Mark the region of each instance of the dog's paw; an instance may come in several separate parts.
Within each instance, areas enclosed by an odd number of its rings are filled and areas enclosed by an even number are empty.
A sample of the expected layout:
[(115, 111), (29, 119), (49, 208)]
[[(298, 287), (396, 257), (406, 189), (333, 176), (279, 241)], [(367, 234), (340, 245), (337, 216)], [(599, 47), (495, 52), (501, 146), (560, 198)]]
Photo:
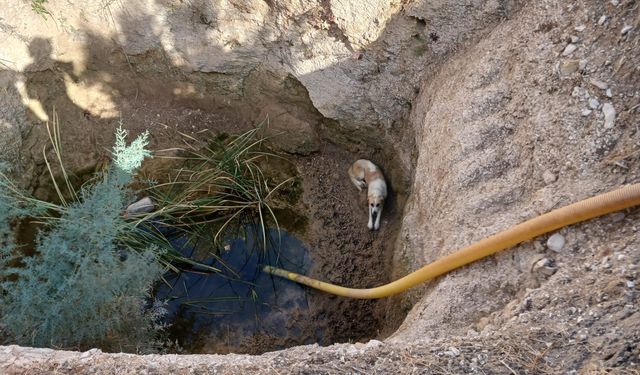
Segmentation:
[(375, 227), (374, 225), (374, 230), (379, 230), (380, 224), (378, 223), (376, 223)]
[(373, 230), (373, 225), (370, 221), (368, 224), (368, 228), (369, 230)]

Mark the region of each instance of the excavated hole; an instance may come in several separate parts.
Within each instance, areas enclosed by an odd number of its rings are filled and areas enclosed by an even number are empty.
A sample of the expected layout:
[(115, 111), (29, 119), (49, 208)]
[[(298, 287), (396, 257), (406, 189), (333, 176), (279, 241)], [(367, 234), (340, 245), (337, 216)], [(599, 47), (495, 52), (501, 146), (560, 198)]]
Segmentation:
[[(409, 180), (385, 138), (372, 131), (351, 131), (322, 116), (313, 106), (304, 87), (292, 77), (279, 78), (267, 72), (256, 71), (243, 79), (245, 97), (230, 97), (214, 94), (222, 83), (233, 79), (222, 75), (194, 73), (187, 76), (157, 62), (162, 58), (150, 53), (112, 64), (119, 55), (108, 56), (112, 65), (93, 67), (119, 73), (119, 80), (110, 83), (118, 94), (104, 101), (104, 108), (96, 101), (89, 110), (78, 107), (66, 95), (63, 87), (50, 85), (53, 73), (42, 72), (29, 75), (27, 82), (34, 92), (43, 92), (40, 100), (45, 109), (55, 107), (61, 119), (61, 131), (67, 168), (80, 174), (79, 181), (107, 162), (113, 129), (118, 121), (114, 117), (100, 115), (115, 106), (121, 111), (123, 125), (134, 135), (148, 128), (151, 134), (151, 148), (156, 150), (180, 146), (185, 134), (200, 139), (244, 132), (268, 117), (265, 136), (269, 137), (269, 147), (288, 159), (273, 159), (265, 166), (266, 172), (283, 177), (300, 176), (296, 188), (299, 198), (277, 208), (276, 214), (284, 232), (285, 254), (305, 264), (297, 270), (319, 279), (350, 287), (373, 287), (390, 281), (391, 275), (404, 272), (393, 268), (393, 255)], [(253, 306), (234, 305), (228, 310), (206, 309), (195, 315), (185, 312), (184, 306), (173, 305), (170, 337), (187, 353), (260, 353), (298, 345), (316, 343), (324, 345), (340, 342), (354, 342), (385, 338), (398, 327), (410, 307), (395, 299), (368, 301), (340, 298), (280, 281), (265, 289), (290, 297), (270, 299), (269, 295), (259, 296)], [(372, 233), (367, 227), (366, 194), (358, 192), (348, 178), (347, 169), (358, 158), (371, 159), (385, 171), (390, 191), (380, 230)], [(54, 193), (37, 153), (26, 152), (25, 168), (30, 169), (32, 178), (24, 183), (39, 197), (52, 200)], [(27, 151), (40, 149), (47, 141), (41, 128), (34, 128), (25, 141)], [(150, 176), (166, 167), (163, 159), (155, 158), (145, 164), (141, 173)], [(199, 276), (191, 281), (175, 280), (184, 285), (205, 289), (216, 283)], [(252, 247), (245, 242), (230, 239), (238, 247)], [(125, 64), (131, 64), (136, 70), (124, 69)], [(216, 297), (209, 292), (201, 294), (209, 298)]]

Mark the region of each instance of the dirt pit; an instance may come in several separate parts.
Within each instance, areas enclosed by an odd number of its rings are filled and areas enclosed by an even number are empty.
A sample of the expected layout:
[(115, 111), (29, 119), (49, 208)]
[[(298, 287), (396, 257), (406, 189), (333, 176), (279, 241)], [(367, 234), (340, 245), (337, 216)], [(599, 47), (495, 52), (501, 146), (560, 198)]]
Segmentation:
[(386, 300), (355, 300), (332, 296), (262, 273), (261, 264), (270, 264), (333, 283), (353, 287), (371, 287), (388, 282), (392, 269), (392, 256), (404, 196), (401, 189), (393, 193), (386, 203), (379, 232), (367, 229), (367, 209), (366, 194), (358, 192), (349, 179), (346, 171), (356, 156), (327, 142), (318, 152), (308, 156), (288, 156), (289, 161), (278, 160), (268, 164), (278, 170), (270, 173), (292, 174), (296, 169), (300, 177), (296, 196), (292, 197), (290, 206), (274, 210), (283, 231), (271, 230), (267, 247), (263, 252), (255, 230), (247, 230), (245, 238), (230, 239), (228, 252), (222, 251), (223, 266), (210, 259), (207, 263), (220, 269), (231, 268), (238, 274), (209, 275), (187, 272), (165, 276), (171, 287), (160, 285), (155, 297), (168, 301), (169, 340), (176, 345), (170, 350), (182, 353), (239, 353), (256, 354), (307, 344), (329, 345), (338, 342), (365, 342), (371, 339), (381, 339), (396, 329), (404, 314), (399, 307), (390, 308)]
[[(112, 130), (120, 123), (134, 135), (146, 130), (150, 131), (151, 149), (158, 150), (156, 157), (145, 162), (141, 172), (144, 177), (155, 178), (167, 165), (163, 150), (181, 146), (191, 137), (201, 140), (242, 133), (261, 123), (268, 138), (264, 146), (284, 158), (270, 158), (265, 165), (266, 173), (272, 173), (283, 179), (297, 175), (296, 188), (287, 205), (281, 205), (275, 209), (279, 225), (302, 244), (300, 249), (285, 249), (289, 252), (299, 251), (309, 258), (309, 268), (301, 269), (311, 277), (349, 287), (370, 287), (388, 283), (393, 271), (393, 253), (400, 225), (408, 178), (397, 165), (395, 157), (380, 144), (369, 146), (360, 139), (347, 149), (345, 139), (358, 135), (332, 134), (330, 128), (306, 99), (298, 99), (297, 108), (284, 107), (314, 126), (302, 141), (291, 136), (281, 103), (271, 103), (268, 97), (259, 101), (268, 103), (258, 114), (243, 112), (240, 105), (213, 100), (189, 101), (169, 95), (156, 95), (154, 90), (135, 90), (136, 86), (154, 85), (158, 90), (171, 91), (172, 83), (164, 81), (150, 81), (135, 74), (124, 78), (115, 84), (123, 94), (135, 92), (134, 98), (121, 96), (122, 118), (117, 120), (101, 118), (79, 108), (67, 99), (64, 91), (56, 91), (56, 95), (43, 95), (43, 108), (55, 109), (60, 113), (63, 151), (69, 150), (65, 160), (76, 173), (76, 182), (80, 183), (108, 161)], [(269, 334), (256, 317), (246, 313), (247, 325), (255, 328), (231, 332), (231, 325), (227, 322), (227, 333), (218, 335), (222, 327), (214, 327), (216, 319), (208, 320), (201, 315), (212, 313), (184, 314), (169, 320), (171, 347), (170, 352), (189, 353), (238, 353), (257, 354), (298, 345), (317, 343), (324, 346), (341, 342), (362, 342), (386, 337), (398, 327), (410, 307), (381, 301), (350, 300), (295, 286), (304, 295), (304, 302), (291, 309), (275, 303), (273, 308), (282, 310), (283, 319), (295, 327), (288, 332)], [(370, 231), (367, 227), (367, 210), (366, 193), (358, 191), (348, 178), (347, 169), (358, 158), (368, 158), (380, 166), (386, 174), (389, 192), (379, 231)], [(32, 179), (24, 183), (40, 199), (56, 199), (39, 152), (25, 154), (25, 168), (31, 172)], [(28, 150), (40, 150), (47, 141), (44, 127), (35, 127), (26, 139)], [(46, 91), (50, 79), (57, 77), (57, 73), (36, 73), (27, 80), (35, 92)], [(284, 81), (291, 95), (306, 94), (295, 81)], [(210, 327), (194, 334), (194, 319), (206, 320)], [(92, 107), (95, 113), (103, 112), (114, 103), (105, 101), (105, 108)], [(272, 297), (264, 294), (255, 300), (259, 304)], [(278, 280), (278, 285), (292, 284)], [(303, 322), (304, 328), (294, 321)]]
[[(186, 74), (173, 66), (161, 55), (153, 53), (129, 56), (111, 48), (105, 40), (96, 39), (87, 52), (89, 69), (80, 74), (72, 73), (68, 64), (49, 56), (50, 47), (45, 39), (39, 39), (31, 45), (34, 51), (39, 47), (41, 58), (52, 69), (26, 74), (24, 81), (29, 97), (36, 99), (42, 111), (52, 115), (54, 108), (59, 117), (64, 161), (68, 170), (75, 171), (74, 182), (80, 183), (108, 163), (115, 128), (120, 124), (134, 136), (146, 130), (150, 132), (150, 149), (156, 151), (156, 157), (145, 162), (140, 173), (146, 177), (157, 177), (166, 165), (164, 150), (183, 146), (189, 137), (205, 141), (219, 136), (239, 134), (261, 124), (268, 139), (265, 146), (287, 159), (267, 163), (266, 168), (284, 178), (298, 175), (298, 196), (292, 198), (289, 206), (276, 209), (279, 225), (304, 243), (312, 264), (308, 276), (349, 287), (374, 287), (390, 281), (393, 270), (393, 255), (410, 178), (381, 136), (363, 139), (365, 132), (348, 132), (320, 114), (311, 102), (308, 92), (295, 78), (276, 76), (256, 69), (243, 79), (213, 74)], [(339, 298), (305, 288), (308, 307), (304, 315), (317, 332), (290, 341), (262, 336), (227, 345), (180, 342), (180, 335), (174, 328), (171, 335), (186, 352), (203, 353), (260, 353), (302, 344), (316, 343), (326, 345), (338, 342), (360, 342), (388, 336), (399, 326), (410, 306), (386, 301), (364, 301)], [(35, 125), (23, 139), (22, 183), (39, 199), (56, 200), (42, 155), (42, 147), (49, 143), (41, 112), (30, 107), (26, 114)], [(386, 175), (389, 191), (379, 231), (371, 232), (367, 227), (366, 193), (358, 191), (348, 178), (347, 169), (358, 158), (367, 158), (380, 166)], [(215, 94), (223, 84), (235, 85), (244, 84), (243, 97)], [(86, 98), (92, 105), (83, 105), (78, 98)]]

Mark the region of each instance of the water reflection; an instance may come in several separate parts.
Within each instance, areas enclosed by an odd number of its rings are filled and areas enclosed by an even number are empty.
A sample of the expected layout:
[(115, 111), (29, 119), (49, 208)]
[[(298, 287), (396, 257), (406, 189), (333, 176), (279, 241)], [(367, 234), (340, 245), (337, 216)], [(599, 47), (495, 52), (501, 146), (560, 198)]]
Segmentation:
[[(309, 254), (303, 243), (285, 231), (270, 230), (265, 251), (262, 245), (262, 236), (256, 234), (255, 228), (248, 228), (245, 237), (230, 239), (218, 258), (212, 257), (204, 262), (223, 271), (218, 274), (202, 272), (196, 269), (178, 274), (172, 273), (165, 275), (166, 284), (162, 283), (156, 290), (156, 298), (168, 301), (167, 323), (171, 323), (170, 334), (186, 351), (194, 353), (257, 353), (298, 345), (322, 341), (323, 332), (316, 329), (310, 318), (309, 305), (305, 289), (297, 284), (261, 272), (262, 265), (269, 264), (306, 274), (311, 265)], [(176, 241), (177, 248), (185, 255), (191, 255), (192, 249)]]

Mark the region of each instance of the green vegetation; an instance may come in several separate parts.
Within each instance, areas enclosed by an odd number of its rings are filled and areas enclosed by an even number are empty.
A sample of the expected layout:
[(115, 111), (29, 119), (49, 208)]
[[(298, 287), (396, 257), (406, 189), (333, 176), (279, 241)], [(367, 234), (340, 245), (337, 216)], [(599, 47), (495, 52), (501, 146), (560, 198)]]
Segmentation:
[[(99, 347), (105, 350), (141, 352), (156, 351), (160, 345), (159, 336), (164, 327), (157, 325), (163, 313), (162, 302), (151, 302), (150, 292), (166, 270), (180, 271), (182, 265), (198, 266), (201, 271), (215, 272), (220, 271), (186, 257), (172, 247), (171, 240), (165, 235), (167, 228), (190, 241), (206, 238), (212, 241), (214, 248), (235, 229), (256, 220), (266, 242), (268, 225), (279, 225), (269, 204), (277, 190), (292, 181), (274, 182), (260, 169), (260, 161), (271, 154), (260, 151), (261, 140), (256, 137), (259, 128), (233, 138), (222, 138), (202, 146), (192, 137), (193, 147), (182, 149), (178, 160), (184, 167), (172, 172), (169, 181), (152, 184), (140, 193), (152, 196), (159, 209), (151, 213), (128, 216), (124, 214), (124, 207), (136, 198), (130, 187), (144, 159), (150, 156), (146, 131), (127, 146), (126, 131), (120, 127), (117, 131), (111, 166), (76, 191), (63, 165), (58, 119), (55, 115), (49, 135), (62, 177), (56, 181), (50, 161), (45, 159), (59, 203), (41, 201), (24, 192), (0, 169), (0, 326), (12, 342), (24, 345), (77, 349)], [(22, 218), (28, 218), (43, 226), (36, 240), (36, 255), (26, 257), (14, 240), (12, 225)]]
[(31, 7), (33, 11), (37, 14), (41, 16), (46, 20), (48, 16), (52, 18), (53, 20), (53, 17), (49, 10), (45, 7), (45, 4), (49, 1), (47, 0), (31, 0)]
[(143, 218), (144, 221), (160, 220), (180, 228), (188, 228), (190, 232), (201, 233), (212, 232), (211, 242), (216, 248), (228, 232), (245, 224), (257, 222), (265, 242), (267, 237), (266, 228), (270, 225), (280, 227), (270, 203), (279, 189), (293, 182), (293, 177), (277, 183), (265, 176), (259, 161), (265, 158), (278, 156), (260, 150), (262, 139), (257, 137), (260, 127), (230, 139), (216, 139), (207, 144), (203, 144), (194, 138), (188, 137), (193, 143), (186, 149), (180, 149), (183, 156), (178, 157), (186, 166), (176, 171), (168, 182), (154, 185), (148, 191), (161, 208), (157, 211)]
[[(18, 189), (5, 174), (0, 174), (0, 205), (2, 214), (0, 225), (3, 240), (1, 244), (1, 322), (15, 342), (25, 345), (83, 349), (97, 345), (107, 350), (146, 351), (152, 349), (156, 328), (156, 322), (161, 309), (144, 309), (151, 286), (161, 276), (163, 269), (157, 260), (158, 248), (150, 246), (132, 251), (122, 246), (119, 236), (131, 229), (122, 218), (122, 208), (126, 202), (128, 191), (126, 187), (144, 158), (150, 154), (144, 148), (148, 142), (146, 132), (127, 147), (124, 139), (127, 133), (119, 128), (111, 167), (95, 179), (93, 184), (77, 192), (73, 190), (64, 173), (73, 200), (68, 202), (62, 194), (60, 187), (56, 185), (62, 203), (58, 205), (35, 199)], [(22, 256), (12, 239), (9, 219), (27, 216), (35, 217), (48, 228), (37, 237), (37, 255), (30, 257)], [(60, 160), (57, 126), (53, 126), (52, 140), (56, 154)]]

